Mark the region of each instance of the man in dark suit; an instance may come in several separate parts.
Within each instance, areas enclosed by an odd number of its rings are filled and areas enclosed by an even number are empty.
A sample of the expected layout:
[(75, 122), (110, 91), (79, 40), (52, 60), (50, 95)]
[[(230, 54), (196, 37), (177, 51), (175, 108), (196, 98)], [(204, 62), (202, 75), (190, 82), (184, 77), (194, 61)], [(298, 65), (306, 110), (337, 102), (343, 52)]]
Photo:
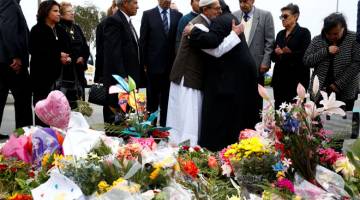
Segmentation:
[[(119, 9), (114, 15), (107, 18), (104, 27), (104, 84), (106, 88), (116, 84), (116, 80), (111, 75), (116, 74), (124, 78), (131, 76), (136, 82), (138, 87), (143, 87), (145, 83), (145, 75), (142, 63), (138, 38), (134, 27), (131, 22), (130, 16), (136, 15), (138, 7), (138, 0), (116, 0), (116, 3)], [(107, 102), (108, 105), (104, 106), (104, 121), (107, 123), (112, 123), (115, 121), (115, 117), (109, 107), (118, 108), (118, 102), (117, 95), (107, 95)]]
[(17, 128), (25, 126), (32, 125), (33, 121), (31, 102), (31, 89), (29, 86), (29, 76), (28, 69), (29, 63), (28, 44), (29, 32), (26, 21), (23, 14), (18, 0), (2, 0), (0, 3), (0, 75), (0, 125), (3, 113), (9, 91), (10, 89), (15, 100), (15, 114), (16, 126)]
[(176, 33), (179, 21), (182, 16), (182, 14), (177, 11), (170, 8), (171, 0), (159, 0), (159, 5), (152, 9), (145, 11), (142, 18), (140, 33), (140, 39), (144, 56), (144, 63), (147, 74), (148, 81), (147, 90), (147, 110), (150, 112), (156, 112), (160, 104), (160, 125), (165, 127), (170, 84), (169, 80), (169, 76), (173, 62), (175, 58), (175, 51)]

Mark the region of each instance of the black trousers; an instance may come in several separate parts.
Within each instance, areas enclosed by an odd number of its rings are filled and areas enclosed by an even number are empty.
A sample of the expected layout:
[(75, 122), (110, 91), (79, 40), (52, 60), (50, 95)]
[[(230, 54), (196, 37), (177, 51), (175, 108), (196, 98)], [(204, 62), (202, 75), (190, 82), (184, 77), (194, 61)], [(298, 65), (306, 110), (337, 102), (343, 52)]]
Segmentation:
[(164, 127), (166, 126), (167, 109), (168, 105), (169, 93), (170, 85), (169, 76), (168, 72), (163, 74), (147, 74), (147, 80), (148, 78), (147, 87), (147, 111), (152, 112), (150, 113), (157, 111), (160, 105), (160, 125)]
[(2, 117), (9, 91), (10, 90), (14, 98), (16, 128), (18, 128), (26, 126), (33, 125), (33, 119), (31, 101), (31, 92), (29, 72), (28, 72), (27, 68), (23, 69), (17, 74), (13, 71), (11, 67), (0, 63), (0, 124), (1, 126)]

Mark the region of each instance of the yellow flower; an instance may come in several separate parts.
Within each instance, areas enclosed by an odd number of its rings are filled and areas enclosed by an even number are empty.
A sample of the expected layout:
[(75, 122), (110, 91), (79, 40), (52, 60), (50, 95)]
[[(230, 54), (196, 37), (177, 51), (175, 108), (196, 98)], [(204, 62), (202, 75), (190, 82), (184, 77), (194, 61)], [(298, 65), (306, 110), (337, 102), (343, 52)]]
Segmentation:
[(113, 182), (112, 186), (115, 186), (119, 184), (124, 182), (126, 180), (122, 178), (118, 178), (117, 180)]
[(45, 167), (47, 164), (50, 157), (50, 154), (45, 154), (42, 159), (42, 167)]
[(355, 167), (352, 165), (347, 157), (342, 157), (335, 162), (333, 167), (334, 167), (336, 172), (340, 172), (341, 171), (345, 178), (348, 179), (353, 176), (354, 176)]
[(302, 200), (301, 196), (298, 196), (298, 195), (294, 197), (293, 200)]
[(98, 187), (100, 192), (103, 193), (104, 193), (108, 191), (110, 186), (108, 185), (106, 181), (101, 181), (100, 183), (99, 181)]
[(241, 199), (237, 196), (233, 196), (229, 198), (228, 196), (228, 200), (239, 200)]
[(150, 174), (149, 178), (152, 180), (156, 179), (158, 176), (161, 170), (161, 168), (155, 168), (155, 170)]
[(283, 171), (279, 171), (276, 176), (278, 178), (284, 178), (285, 177), (285, 173)]
[(180, 171), (180, 167), (179, 163), (176, 163), (174, 166), (174, 171), (178, 171), (176, 172)]

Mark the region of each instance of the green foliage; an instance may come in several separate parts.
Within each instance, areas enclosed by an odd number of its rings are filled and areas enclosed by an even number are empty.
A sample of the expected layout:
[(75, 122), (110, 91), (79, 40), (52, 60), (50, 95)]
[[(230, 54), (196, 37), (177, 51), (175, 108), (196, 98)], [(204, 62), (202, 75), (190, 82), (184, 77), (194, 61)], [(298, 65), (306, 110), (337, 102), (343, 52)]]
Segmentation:
[(76, 6), (74, 7), (75, 13), (75, 22), (81, 27), (88, 42), (88, 43), (92, 43), (95, 41), (95, 37), (96, 27), (100, 22), (101, 20), (105, 15), (105, 13), (98, 10), (98, 9), (95, 5), (89, 4), (88, 5), (82, 6)]
[(95, 154), (100, 157), (103, 156), (110, 155), (112, 152), (111, 148), (106, 145), (105, 144), (101, 139), (100, 141), (90, 152), (90, 154)]
[(91, 117), (91, 116), (93, 112), (93, 110), (89, 103), (85, 101), (79, 100), (77, 100), (77, 103), (78, 107), (73, 111), (79, 112), (85, 116), (90, 117)]

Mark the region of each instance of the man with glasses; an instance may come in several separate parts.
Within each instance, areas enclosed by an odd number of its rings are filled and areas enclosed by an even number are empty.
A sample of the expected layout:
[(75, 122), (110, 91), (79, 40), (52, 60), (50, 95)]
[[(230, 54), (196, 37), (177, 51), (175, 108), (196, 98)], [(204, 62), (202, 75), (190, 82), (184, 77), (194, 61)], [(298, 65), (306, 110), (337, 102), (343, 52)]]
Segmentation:
[(195, 26), (200, 28), (205, 31), (209, 31), (209, 28), (211, 21), (221, 14), (221, 8), (218, 0), (200, 0), (200, 15), (191, 20), (190, 25), (185, 28), (185, 34), (182, 35), (180, 46), (171, 71), (170, 76), (171, 84), (170, 89), (167, 120), (166, 126), (171, 127), (170, 141), (174, 143), (178, 143), (189, 140), (192, 146), (196, 145), (200, 131), (201, 117), (202, 110), (203, 90), (204, 85), (203, 81), (204, 71), (204, 61), (208, 59), (209, 56), (202, 52), (205, 52), (215, 57), (219, 57), (228, 52), (242, 40), (237, 36), (243, 32), (243, 26), (241, 25), (235, 26), (234, 24), (232, 31), (216, 49), (202, 49), (190, 46), (188, 35), (187, 37), (186, 33), (189, 26)]
[[(270, 69), (271, 65), (271, 54), (273, 51), (273, 45), (275, 38), (275, 34), (273, 18), (270, 12), (257, 8), (254, 5), (255, 0), (240, 0), (240, 9), (232, 14), (245, 26), (244, 33), (250, 52), (254, 59), (259, 73), (258, 78), (258, 83), (264, 86), (264, 74)], [(262, 110), (263, 103), (262, 98), (258, 95), (258, 110)]]

